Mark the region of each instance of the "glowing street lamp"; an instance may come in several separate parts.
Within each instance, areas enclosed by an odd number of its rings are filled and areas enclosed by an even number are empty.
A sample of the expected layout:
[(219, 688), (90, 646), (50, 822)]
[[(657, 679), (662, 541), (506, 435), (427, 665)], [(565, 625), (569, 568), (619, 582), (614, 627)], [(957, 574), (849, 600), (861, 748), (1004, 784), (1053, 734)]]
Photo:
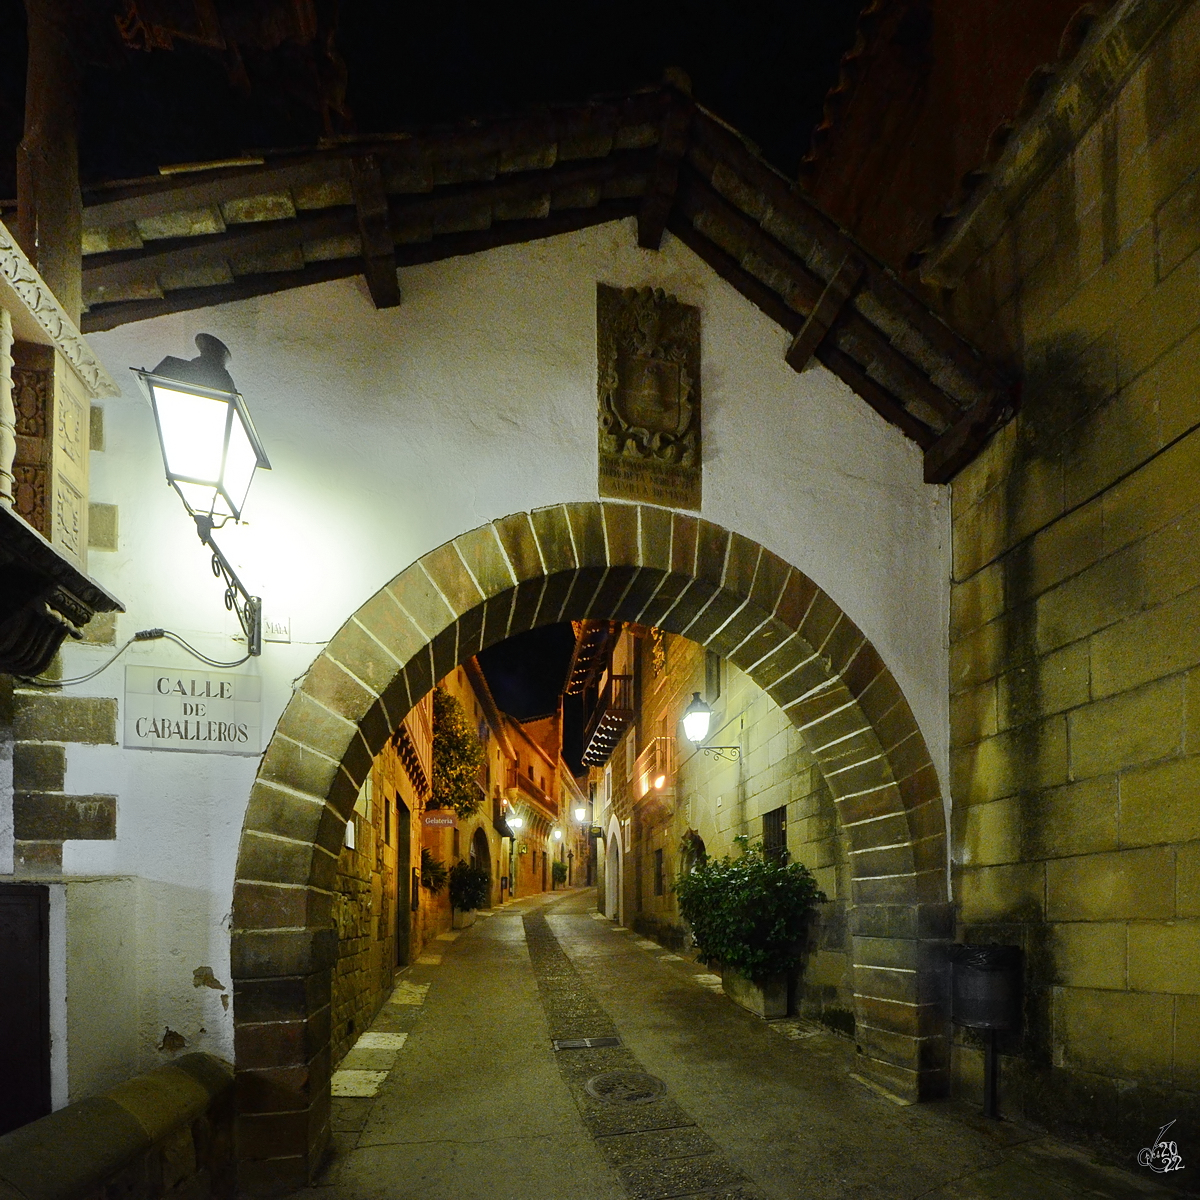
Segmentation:
[(153, 371), (134, 370), (152, 405), (168, 482), (174, 487), (195, 523), (201, 541), (212, 553), (212, 572), (226, 584), (225, 606), (236, 613), (246, 635), (249, 655), (261, 653), (261, 599), (250, 595), (212, 539), (212, 533), (230, 520), (240, 521), (246, 498), (256, 468), (271, 469), (244, 401), (227, 370), (230, 351), (218, 338), (202, 333), (194, 339), (200, 354), (193, 360), (165, 357)]
[(509, 827), (515, 830), (520, 830), (523, 826), (523, 818), (516, 815), (512, 815), (507, 818), (507, 823)]
[(579, 806), (574, 809), (574, 815), (576, 820), (581, 823), (585, 820), (587, 811), (585, 806)]
[[(709, 705), (701, 699), (699, 692), (694, 692), (692, 701), (685, 710), (682, 719), (685, 736), (707, 755), (732, 761), (740, 759), (740, 747), (732, 746), (703, 746), (703, 742), (708, 733), (713, 711)], [(665, 781), (665, 775), (655, 780), (654, 787), (659, 789)]]
[(556, 828), (553, 835), (555, 841), (559, 841), (563, 838), (562, 830)]
[(699, 692), (694, 692), (692, 701), (685, 710), (682, 718), (685, 735), (693, 744), (699, 746), (707, 735), (712, 715), (712, 709), (706, 702), (701, 699)]

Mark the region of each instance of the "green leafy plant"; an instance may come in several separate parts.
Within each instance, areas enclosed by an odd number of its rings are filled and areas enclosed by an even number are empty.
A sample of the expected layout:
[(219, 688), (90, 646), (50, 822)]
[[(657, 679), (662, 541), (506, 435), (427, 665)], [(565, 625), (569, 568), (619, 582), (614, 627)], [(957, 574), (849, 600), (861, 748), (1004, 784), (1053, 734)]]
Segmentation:
[(736, 839), (742, 845), (742, 855), (699, 863), (689, 872), (680, 876), (675, 887), (681, 914), (691, 928), (695, 943), (703, 955), (756, 981), (785, 972), (798, 960), (810, 912), (827, 898), (803, 864), (787, 862), (786, 852), (777, 857), (765, 857), (761, 842), (749, 848), (744, 837)]
[(552, 881), (554, 885), (565, 883), (567, 879), (567, 867), (565, 863), (555, 860), (552, 864)]
[(421, 884), (434, 894), (438, 894), (447, 885), (448, 873), (447, 868), (441, 860), (434, 858), (432, 852), (427, 848), (423, 847), (421, 851)]
[(453, 808), (461, 819), (477, 813), (482, 800), (482, 793), (478, 785), (478, 776), (484, 762), (484, 751), (461, 703), (444, 688), (437, 687), (433, 696), (433, 728), (431, 796), (427, 808)]
[(490, 897), (490, 875), (485, 869), (473, 867), (461, 859), (449, 870), (449, 894), (452, 906), (461, 911), (484, 908)]

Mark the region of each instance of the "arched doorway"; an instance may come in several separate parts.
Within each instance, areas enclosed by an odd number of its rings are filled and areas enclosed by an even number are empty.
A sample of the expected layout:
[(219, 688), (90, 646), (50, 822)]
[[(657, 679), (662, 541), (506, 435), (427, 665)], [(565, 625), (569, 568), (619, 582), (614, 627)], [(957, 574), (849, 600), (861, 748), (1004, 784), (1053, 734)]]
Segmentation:
[(417, 700), (465, 657), (523, 630), (558, 621), (587, 618), (634, 621), (685, 636), (733, 662), (770, 695), (800, 730), (834, 798), (850, 856), (855, 1005), (861, 1073), (905, 1100), (941, 1094), (945, 1086), (948, 1054), (937, 943), (953, 934), (947, 894), (945, 817), (937, 775), (912, 712), (893, 676), (861, 631), (812, 580), (755, 542), (694, 516), (646, 505), (586, 502), (519, 513), (461, 535), (409, 566), (354, 613), (314, 662), (283, 713), (263, 760), (247, 807), (235, 884), (232, 943), (242, 1188), (261, 1191), (308, 1181), (329, 1141), (329, 978), (337, 938), (330, 924), (331, 888), (344, 825), (374, 756)]
[(605, 915), (611, 919), (620, 920), (621, 872), (619, 835), (614, 832), (609, 835), (605, 874)]

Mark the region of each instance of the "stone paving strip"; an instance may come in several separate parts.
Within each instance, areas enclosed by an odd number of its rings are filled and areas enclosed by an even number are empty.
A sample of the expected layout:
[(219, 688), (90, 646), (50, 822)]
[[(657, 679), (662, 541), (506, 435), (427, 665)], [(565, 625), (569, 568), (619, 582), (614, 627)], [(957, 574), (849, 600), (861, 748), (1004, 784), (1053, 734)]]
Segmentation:
[(395, 985), (392, 994), (387, 1003), (393, 1005), (408, 1005), (419, 1006), (424, 1003), (429, 987), (429, 983), (415, 984), (406, 980), (402, 980)]
[(397, 1060), (399, 1050), (403, 1047), (408, 1036), (407, 1032), (395, 1032), (367, 1031), (361, 1035), (334, 1072), (331, 1081), (331, 1095), (335, 1097), (354, 1098), (370, 1098), (377, 1095), (380, 1087)]
[[(554, 1055), (563, 1078), (596, 1145), (616, 1172), (630, 1200), (685, 1200), (691, 1196), (708, 1200), (763, 1200), (763, 1194), (679, 1105), (666, 1095), (666, 1086), (649, 1074), (623, 1044), (598, 1048), (562, 1049)], [(527, 946), (552, 1039), (615, 1039), (620, 1035), (560, 945), (541, 910), (523, 916)]]
[(416, 963), (422, 965), (439, 965), (443, 957), (439, 954), (422, 954), (416, 959)]

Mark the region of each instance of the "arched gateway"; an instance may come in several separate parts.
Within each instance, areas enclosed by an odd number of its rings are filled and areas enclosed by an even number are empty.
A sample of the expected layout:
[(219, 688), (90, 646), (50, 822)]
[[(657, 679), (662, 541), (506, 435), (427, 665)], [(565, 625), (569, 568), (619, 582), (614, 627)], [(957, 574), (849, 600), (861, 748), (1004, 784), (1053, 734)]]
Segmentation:
[(746, 671), (788, 714), (821, 767), (837, 808), (851, 863), (854, 990), (861, 1073), (908, 1100), (941, 1093), (949, 1064), (935, 942), (950, 935), (944, 811), (935, 769), (910, 708), (891, 673), (857, 627), (808, 577), (756, 543), (697, 517), (643, 505), (590, 502), (519, 513), (463, 534), (413, 563), (353, 614), (319, 656), (283, 713), (260, 767), (245, 817), (234, 893), (232, 943), (241, 1186), (252, 1193), (301, 1185), (318, 1166), (329, 1138), (330, 992), (337, 937), (331, 923), (334, 875), (346, 821), (375, 755), (414, 703), (461, 660), (511, 635), (550, 622), (583, 618), (637, 621), (698, 641)]

